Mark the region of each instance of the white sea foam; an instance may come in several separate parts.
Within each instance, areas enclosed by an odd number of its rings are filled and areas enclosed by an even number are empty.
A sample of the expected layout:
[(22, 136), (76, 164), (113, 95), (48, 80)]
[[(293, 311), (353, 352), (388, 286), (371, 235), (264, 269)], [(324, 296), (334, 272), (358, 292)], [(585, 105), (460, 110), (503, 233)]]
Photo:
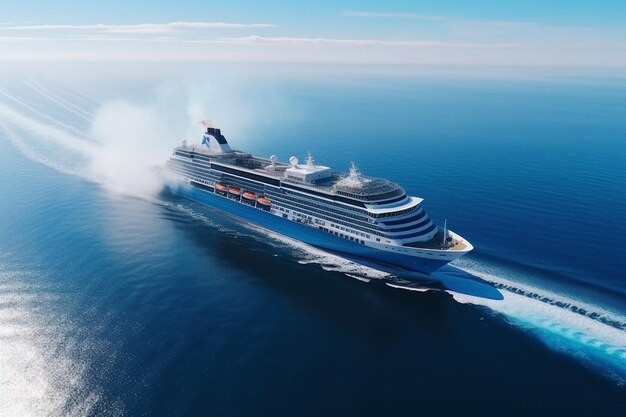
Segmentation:
[(386, 283), (386, 285), (393, 288), (411, 291), (420, 292), (425, 292), (430, 291), (433, 289), (421, 287), (415, 287), (399, 285), (390, 283)]
[(361, 276), (351, 274), (349, 273), (344, 274), (349, 277), (353, 278), (360, 281), (368, 283), (371, 282), (371, 279), (367, 278), (359, 277)]
[(485, 271), (485, 267), (466, 260), (459, 268), (499, 287), (504, 297), (504, 300), (492, 300), (449, 291), (456, 301), (486, 307), (504, 316), (512, 323), (532, 332), (550, 347), (573, 356), (611, 377), (621, 384), (626, 383), (626, 329), (622, 326), (626, 322), (626, 318), (618, 312), (611, 311), (568, 296), (564, 296), (529, 285), (510, 280), (500, 275), (501, 271), (497, 275)]
[(463, 259), (454, 263), (455, 267), (490, 283), (501, 290), (518, 294), (537, 301), (570, 311), (575, 314), (581, 315), (619, 329), (626, 331), (626, 314), (622, 311), (606, 306), (600, 306), (570, 295), (562, 294), (546, 288), (541, 288), (522, 281), (523, 277), (518, 277), (519, 273), (514, 273), (505, 269), (483, 263), (478, 263), (470, 259)]

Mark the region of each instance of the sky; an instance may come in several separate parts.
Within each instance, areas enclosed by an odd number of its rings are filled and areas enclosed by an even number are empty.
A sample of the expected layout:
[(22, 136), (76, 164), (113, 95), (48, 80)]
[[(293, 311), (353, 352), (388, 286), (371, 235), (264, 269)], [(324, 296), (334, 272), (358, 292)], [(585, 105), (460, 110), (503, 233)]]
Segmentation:
[(420, 1), (340, 1), (290, 2), (267, 0), (263, 2), (234, 0), (226, 2), (184, 0), (172, 1), (154, 0), (126, 1), (110, 0), (101, 4), (75, 0), (0, 1), (0, 62), (221, 62), (377, 65), (436, 66), (485, 66), (614, 69), (626, 71), (626, 1), (532, 0), (516, 1)]

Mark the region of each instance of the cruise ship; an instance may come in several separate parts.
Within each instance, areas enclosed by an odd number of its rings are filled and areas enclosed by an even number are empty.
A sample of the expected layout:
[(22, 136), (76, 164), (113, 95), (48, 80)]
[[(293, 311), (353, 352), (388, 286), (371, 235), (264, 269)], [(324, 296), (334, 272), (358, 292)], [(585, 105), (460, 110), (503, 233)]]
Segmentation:
[(363, 263), (371, 264), (428, 274), (472, 250), (473, 246), (465, 239), (452, 231), (434, 224), (424, 209), (422, 198), (407, 195), (402, 187), (388, 180), (362, 175), (353, 164), (346, 174), (315, 163), (311, 154), (303, 164), (293, 155), (287, 163), (281, 162), (273, 155), (266, 159), (231, 148), (220, 129), (208, 126), (200, 144), (189, 144), (185, 141), (175, 148), (163, 171), (167, 178), (168, 189), (175, 194), (220, 210), (266, 229)]

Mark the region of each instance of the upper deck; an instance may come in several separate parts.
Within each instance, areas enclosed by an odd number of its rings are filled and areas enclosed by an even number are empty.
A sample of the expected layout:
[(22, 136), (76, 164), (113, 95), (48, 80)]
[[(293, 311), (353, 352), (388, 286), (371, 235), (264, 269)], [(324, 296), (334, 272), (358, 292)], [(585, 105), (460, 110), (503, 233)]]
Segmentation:
[(305, 164), (300, 164), (296, 157), (291, 157), (289, 163), (281, 162), (273, 155), (268, 159), (237, 150), (222, 151), (213, 147), (195, 144), (191, 145), (184, 143), (174, 149), (174, 155), (210, 162), (212, 167), (219, 166), (230, 169), (226, 171), (235, 175), (239, 172), (243, 175), (247, 173), (261, 176), (269, 179), (279, 180), (280, 184), (289, 184), (298, 188), (309, 189), (333, 196), (340, 196), (360, 202), (360, 205), (382, 203), (387, 204), (405, 199), (405, 192), (402, 187), (386, 179), (363, 176), (353, 164), (348, 173), (339, 172), (328, 167), (315, 164), (310, 154)]

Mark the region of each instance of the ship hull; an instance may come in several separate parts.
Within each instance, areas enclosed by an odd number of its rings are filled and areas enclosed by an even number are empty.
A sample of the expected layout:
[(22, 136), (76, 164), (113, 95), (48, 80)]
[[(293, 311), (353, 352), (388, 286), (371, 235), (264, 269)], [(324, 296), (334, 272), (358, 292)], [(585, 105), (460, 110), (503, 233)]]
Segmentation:
[(185, 183), (181, 182), (167, 187), (170, 192), (185, 198), (222, 211), (227, 214), (246, 221), (263, 228), (328, 251), (347, 256), (352, 260), (364, 259), (368, 264), (377, 263), (423, 274), (429, 274), (445, 265), (452, 260), (440, 260), (400, 254), (374, 248), (339, 237), (333, 235), (310, 226), (280, 217), (271, 213), (196, 187)]

